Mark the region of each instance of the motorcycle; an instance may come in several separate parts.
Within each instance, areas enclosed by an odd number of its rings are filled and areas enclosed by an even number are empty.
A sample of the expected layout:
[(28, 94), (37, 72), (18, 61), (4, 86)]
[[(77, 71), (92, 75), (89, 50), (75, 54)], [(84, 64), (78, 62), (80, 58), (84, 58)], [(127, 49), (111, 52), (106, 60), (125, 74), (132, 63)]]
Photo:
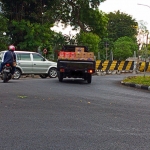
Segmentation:
[(12, 72), (12, 68), (10, 64), (6, 64), (3, 68), (2, 72), (1, 73), (1, 78), (5, 84), (7, 82), (12, 78), (11, 70)]

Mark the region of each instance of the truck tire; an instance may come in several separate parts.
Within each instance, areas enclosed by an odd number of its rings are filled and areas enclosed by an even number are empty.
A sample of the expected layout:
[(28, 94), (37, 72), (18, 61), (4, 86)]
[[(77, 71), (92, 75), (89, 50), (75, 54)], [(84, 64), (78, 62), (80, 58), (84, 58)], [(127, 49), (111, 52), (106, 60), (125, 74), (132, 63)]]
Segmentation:
[(59, 82), (62, 82), (63, 80), (63, 73), (59, 73), (58, 78), (59, 78)]
[(87, 77), (87, 83), (91, 83), (92, 79), (92, 75), (90, 74), (88, 74)]

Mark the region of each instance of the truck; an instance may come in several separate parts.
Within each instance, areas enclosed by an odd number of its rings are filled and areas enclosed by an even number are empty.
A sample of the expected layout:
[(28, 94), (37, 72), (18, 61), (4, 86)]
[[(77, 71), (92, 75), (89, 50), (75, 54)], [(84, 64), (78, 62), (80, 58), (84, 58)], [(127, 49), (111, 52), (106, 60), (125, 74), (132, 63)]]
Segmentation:
[(88, 82), (86, 83), (91, 83), (92, 79), (92, 76), (95, 72), (95, 66), (96, 62), (94, 57), (94, 53), (93, 52), (89, 52), (88, 47), (86, 46), (67, 45), (66, 45), (65, 44), (59, 52), (57, 62), (57, 74), (59, 82), (62, 82), (64, 78), (75, 78), (73, 79), (81, 78)]

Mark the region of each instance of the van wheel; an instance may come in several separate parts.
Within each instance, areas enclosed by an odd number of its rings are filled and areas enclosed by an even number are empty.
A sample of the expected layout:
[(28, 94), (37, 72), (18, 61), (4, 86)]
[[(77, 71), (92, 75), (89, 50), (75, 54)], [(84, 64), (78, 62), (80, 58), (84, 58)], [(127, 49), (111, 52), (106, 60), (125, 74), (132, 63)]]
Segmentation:
[(13, 76), (13, 79), (19, 79), (21, 76), (21, 71), (18, 69), (16, 69)]
[(49, 76), (46, 74), (40, 74), (39, 76), (42, 78), (47, 78)]
[(50, 69), (48, 74), (50, 78), (56, 78), (57, 76), (57, 69), (56, 68), (52, 68)]

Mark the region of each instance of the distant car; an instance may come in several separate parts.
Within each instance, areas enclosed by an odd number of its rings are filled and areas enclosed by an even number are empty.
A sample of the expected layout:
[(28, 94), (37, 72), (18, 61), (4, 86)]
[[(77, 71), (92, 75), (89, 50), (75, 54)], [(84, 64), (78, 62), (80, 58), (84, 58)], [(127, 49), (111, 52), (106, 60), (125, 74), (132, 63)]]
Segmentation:
[[(35, 52), (25, 51), (15, 51), (17, 62), (16, 70), (14, 74), (14, 79), (18, 79), (22, 76), (20, 75), (26, 75), (33, 74), (38, 75), (42, 78), (45, 78), (49, 76), (51, 78), (56, 78), (57, 76), (57, 63), (52, 61), (49, 61), (40, 54)], [(0, 63), (1, 63), (3, 56), (6, 51), (1, 51), (0, 54)]]

